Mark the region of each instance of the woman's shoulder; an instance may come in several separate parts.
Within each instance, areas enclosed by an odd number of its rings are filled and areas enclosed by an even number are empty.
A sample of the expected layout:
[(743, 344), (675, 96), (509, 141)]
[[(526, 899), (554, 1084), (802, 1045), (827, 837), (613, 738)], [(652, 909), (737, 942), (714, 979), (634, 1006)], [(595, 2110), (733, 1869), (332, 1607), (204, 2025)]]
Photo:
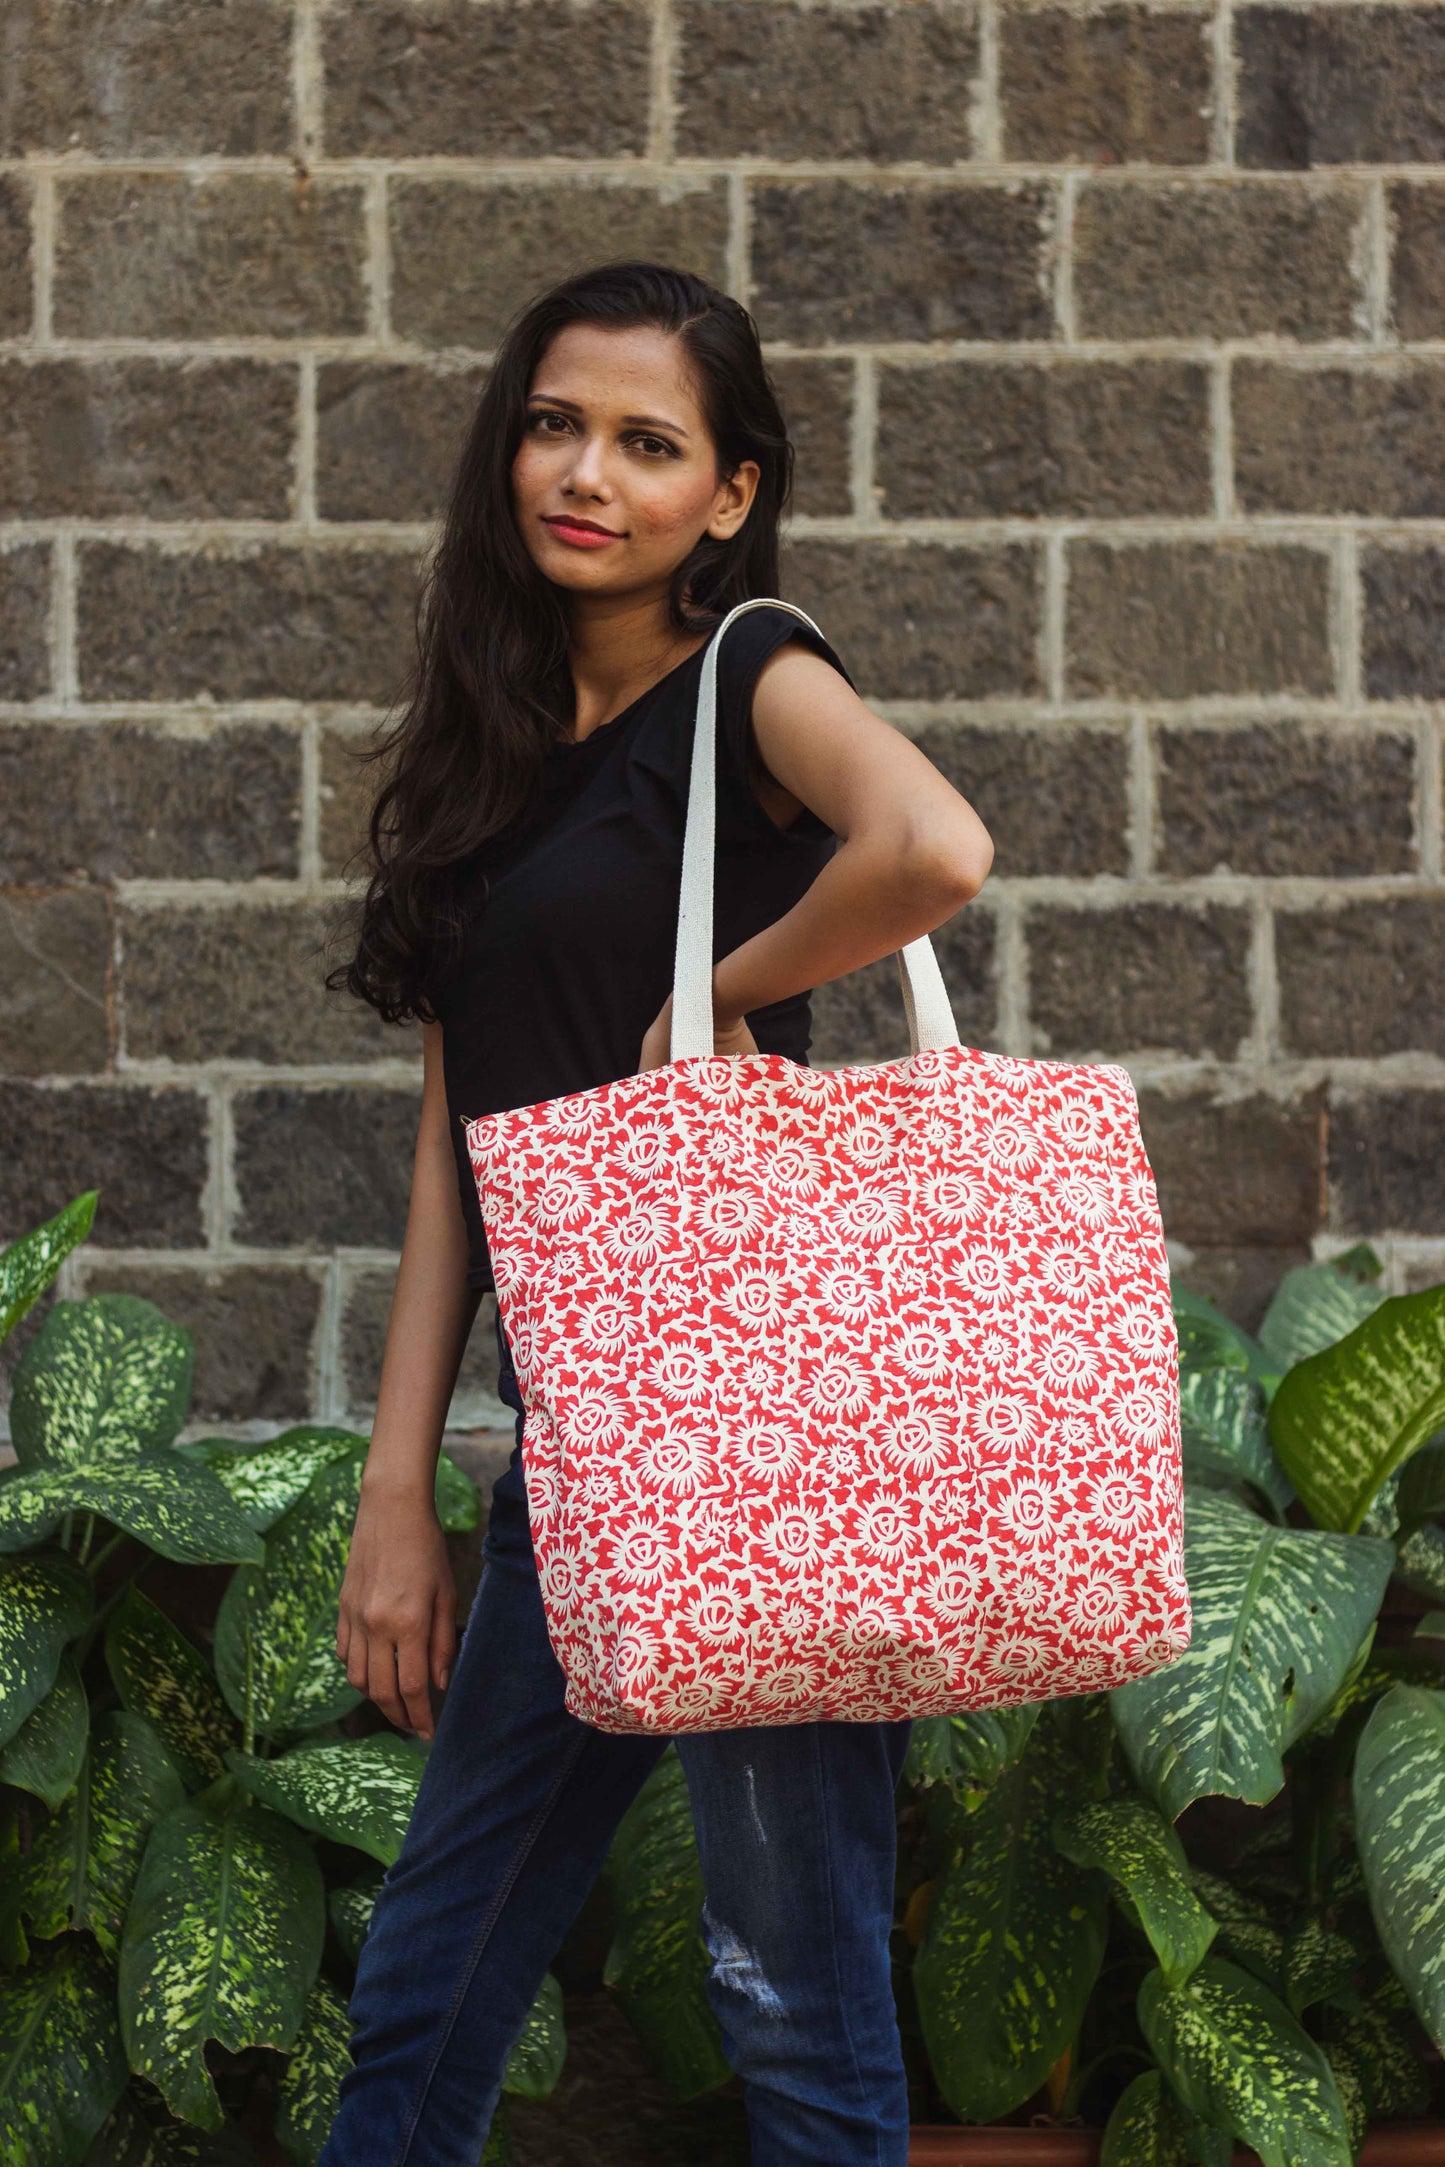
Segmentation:
[(725, 670), (737, 690), (750, 692), (763, 663), (780, 647), (795, 639), (830, 663), (856, 691), (856, 685), (844, 661), (819, 621), (770, 600), (748, 609), (736, 619), (722, 639), (719, 657), (720, 676)]

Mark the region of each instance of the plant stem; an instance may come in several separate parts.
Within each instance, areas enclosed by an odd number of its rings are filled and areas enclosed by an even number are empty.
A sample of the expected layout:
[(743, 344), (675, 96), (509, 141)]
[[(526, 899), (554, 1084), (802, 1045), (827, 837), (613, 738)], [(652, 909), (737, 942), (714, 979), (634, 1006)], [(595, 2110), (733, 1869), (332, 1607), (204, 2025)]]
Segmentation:
[(85, 1565), (88, 1557), (95, 1528), (95, 1512), (87, 1512), (78, 1557), (78, 1563)]
[(104, 1544), (87, 1565), (87, 1570), (93, 1578), (111, 1555), (129, 1539), (125, 1531), (120, 1531)]
[(62, 1547), (68, 1550), (70, 1546), (74, 1513), (68, 1510), (63, 1517), (60, 1535), (60, 1542)]

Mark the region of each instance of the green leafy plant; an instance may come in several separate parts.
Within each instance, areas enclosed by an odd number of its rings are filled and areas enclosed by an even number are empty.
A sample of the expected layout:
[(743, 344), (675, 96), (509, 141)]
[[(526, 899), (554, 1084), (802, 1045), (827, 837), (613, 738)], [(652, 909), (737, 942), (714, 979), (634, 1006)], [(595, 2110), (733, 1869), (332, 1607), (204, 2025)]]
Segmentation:
[[(55, 1302), (15, 1370), (9, 1419), (16, 1461), (0, 1481), (0, 2167), (141, 2167), (168, 2162), (217, 2167), (254, 2157), (236, 2125), (263, 2075), (274, 2093), (274, 2130), (297, 2167), (318, 2159), (347, 2062), (349, 1982), (385, 1867), (397, 1857), (420, 1780), (424, 1754), (366, 1707), (334, 1655), (335, 1616), (368, 1440), (345, 1429), (303, 1425), (257, 1445), (215, 1437), (180, 1443), (195, 1366), (191, 1337), (143, 1298), (107, 1294)], [(92, 1224), (94, 1190), (0, 1255), (0, 1331), (9, 1331), (34, 1305)], [(506, 2090), (536, 2098), (555, 2085), (565, 2047), (560, 1989), (549, 1977), (508, 2064)], [(450, 1532), (476, 1527), (481, 1503), (466, 1474), (443, 1455), (436, 1480), (439, 1517)], [(192, 1571), (183, 1622), (146, 1591), (159, 1560)], [(228, 1574), (211, 1626), (196, 1621), (218, 1566)], [(502, 2115), (487, 2159), (509, 2156)]]
[(1225, 2166), (1236, 2141), (1274, 2167), (1349, 2167), (1371, 2122), (1426, 2113), (1445, 2028), (1445, 1639), (1380, 1621), (1387, 1593), (1445, 1598), (1437, 1539), (1445, 1391), (1445, 1286), (1387, 1299), (1371, 1250), (1286, 1273), (1255, 1340), (1200, 1298), (1176, 1289), (1186, 1486), (1186, 1567), (1194, 1616), (1190, 1649), (1167, 1668), (1112, 1693), (1047, 1704), (1027, 1731), (1006, 1736), (999, 1716), (942, 1718), (916, 1724), (905, 1779), (918, 1834), (902, 1881), (905, 1921), (917, 1946), (911, 1981), (932, 2095), (963, 2122), (1035, 2112), (1105, 2123), (1104, 2167)]
[[(1176, 1289), (1193, 1641), (1174, 1665), (1115, 1692), (916, 1723), (901, 1791), (895, 1982), (917, 2119), (1053, 2119), (1103, 2127), (1103, 2167), (1225, 2167), (1237, 2141), (1274, 2167), (1349, 2167), (1371, 2123), (1427, 2113), (1445, 2027), (1445, 1286), (1389, 1299), (1372, 1251), (1286, 1273), (1254, 1338), (1201, 1298)], [(190, 1391), (190, 1340), (147, 1302), (106, 1295), (55, 1306), (17, 1369), (11, 1412), (18, 1464), (0, 1488), (0, 2167), (226, 2166), (251, 2156), (235, 2125), (263, 2076), (273, 2092), (275, 2133), (300, 2167), (319, 2155), (346, 2060), (348, 1984), (384, 1871), (399, 1852), (423, 1758), (350, 1688), (333, 1654), (334, 1619), (366, 1440), (312, 1425), (255, 1445), (215, 1437), (177, 1443)], [(730, 2079), (706, 1987), (702, 1881), (681, 1766), (666, 1752), (618, 1827), (603, 1878), (606, 1953), (600, 1968), (672, 2098), (696, 2101)], [(22, 1317), (87, 1230), (93, 1194), (0, 1257), (0, 1325)], [(566, 2050), (561, 1984), (550, 1976), (508, 2063), (506, 2092), (538, 2100), (555, 2088)], [(159, 1559), (222, 1589), (209, 1627), (170, 1615), (142, 1584)], [(436, 1492), (444, 1526), (475, 1526), (480, 1502), (463, 1473), (443, 1458)], [(491, 2167), (511, 2157), (504, 2113), (485, 2155)]]

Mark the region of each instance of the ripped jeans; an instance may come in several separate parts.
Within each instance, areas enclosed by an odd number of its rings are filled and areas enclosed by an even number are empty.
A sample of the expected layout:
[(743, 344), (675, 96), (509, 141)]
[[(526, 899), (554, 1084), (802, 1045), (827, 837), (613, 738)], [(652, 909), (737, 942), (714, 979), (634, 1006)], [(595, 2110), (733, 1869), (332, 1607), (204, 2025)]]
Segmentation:
[[(531, 1545), (521, 1451), (523, 1405), (499, 1316), (500, 1395), (518, 1414), (512, 1461), (493, 1486), (481, 1584), (459, 1650), (403, 1848), (379, 1894), (350, 2002), (352, 2062), (319, 2167), (478, 2167), (506, 2062), (553, 1958), (602, 1866), (618, 1822), (669, 1742), (659, 1735), (606, 1734), (565, 1711), (562, 1673), (549, 1642)], [(755, 2167), (905, 2167), (908, 2150), (907, 2092), (888, 1964), (895, 1870), (895, 1793), (911, 1729), (908, 1721), (789, 1724), (684, 1735), (675, 1740), (688, 1785), (706, 1892), (701, 1924), (712, 1960), (706, 1987), (730, 2066), (742, 2077)]]

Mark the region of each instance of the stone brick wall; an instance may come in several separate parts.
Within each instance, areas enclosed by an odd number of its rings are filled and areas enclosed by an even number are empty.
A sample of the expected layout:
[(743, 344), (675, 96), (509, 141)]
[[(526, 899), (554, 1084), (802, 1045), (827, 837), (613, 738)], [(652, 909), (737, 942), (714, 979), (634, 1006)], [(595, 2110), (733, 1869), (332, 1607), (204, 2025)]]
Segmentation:
[[(408, 654), (413, 586), (458, 433), (513, 305), (571, 265), (625, 250), (686, 261), (743, 297), (757, 317), (800, 450), (785, 588), (833, 634), (869, 700), (918, 739), (980, 809), (998, 843), (991, 882), (938, 937), (964, 1036), (994, 1050), (1129, 1062), (1179, 1269), (1250, 1322), (1285, 1264), (1371, 1236), (1401, 1291), (1445, 1273), (1445, 993), (1440, 750), (1445, 686), (1445, 6), (1422, 4), (1104, 6), (819, 0), (7, 0), (0, 65), (0, 1236), (99, 1184), (98, 1224), (61, 1287), (146, 1292), (197, 1332), (197, 1418), (238, 1428), (307, 1414), (366, 1420), (404, 1219), (420, 1074), (416, 1039), (321, 991), (319, 941), (364, 812), (349, 754), (394, 698)], [(818, 995), (817, 1060), (892, 1057), (906, 1043), (891, 961)], [(492, 1415), (489, 1331), (477, 1330), (453, 1420)]]

